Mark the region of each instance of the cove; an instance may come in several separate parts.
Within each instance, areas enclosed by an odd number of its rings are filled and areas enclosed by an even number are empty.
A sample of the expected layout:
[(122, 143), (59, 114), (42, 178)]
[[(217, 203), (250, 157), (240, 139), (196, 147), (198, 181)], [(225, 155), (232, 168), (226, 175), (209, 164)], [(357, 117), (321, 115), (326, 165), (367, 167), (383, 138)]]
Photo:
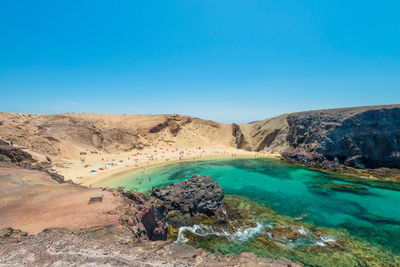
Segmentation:
[(152, 187), (162, 187), (168, 184), (187, 179), (196, 174), (209, 176), (216, 180), (224, 189), (225, 194), (244, 197), (254, 203), (270, 208), (278, 214), (283, 216), (296, 217), (302, 214), (307, 214), (304, 223), (326, 228), (337, 229), (344, 232), (357, 239), (377, 247), (390, 255), (400, 255), (400, 245), (398, 241), (400, 236), (400, 191), (367, 182), (358, 182), (345, 180), (339, 176), (321, 172), (286, 163), (278, 159), (271, 158), (233, 158), (206, 161), (186, 162), (156, 167), (143, 171), (137, 171), (108, 181), (100, 186), (121, 187), (127, 190), (131, 190), (146, 193), (150, 191)]

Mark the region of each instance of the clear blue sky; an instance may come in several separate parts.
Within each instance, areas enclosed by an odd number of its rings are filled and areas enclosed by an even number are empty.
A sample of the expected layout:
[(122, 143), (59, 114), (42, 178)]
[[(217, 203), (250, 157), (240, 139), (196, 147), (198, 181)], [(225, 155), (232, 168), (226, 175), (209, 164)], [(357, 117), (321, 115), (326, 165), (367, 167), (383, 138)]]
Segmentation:
[(202, 0), (84, 1), (39, 1), (3, 0), (0, 6), (0, 110), (10, 112), (49, 113), (72, 112), (121, 113), (180, 113), (225, 122), (245, 122), (262, 119), (283, 113), (314, 109), (351, 106), (400, 103), (400, 1), (348, 1), (336, 0), (300, 1)]

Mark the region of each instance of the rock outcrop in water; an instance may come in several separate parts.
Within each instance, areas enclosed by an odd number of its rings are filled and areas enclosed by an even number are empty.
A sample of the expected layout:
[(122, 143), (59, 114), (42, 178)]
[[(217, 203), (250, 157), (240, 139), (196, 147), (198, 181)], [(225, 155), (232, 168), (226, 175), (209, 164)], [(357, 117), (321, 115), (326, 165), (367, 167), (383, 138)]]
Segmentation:
[(177, 210), (183, 213), (203, 213), (210, 216), (214, 214), (221, 206), (221, 202), (224, 196), (223, 188), (218, 185), (218, 183), (208, 176), (203, 176), (195, 175), (191, 179), (169, 185), (161, 189), (157, 189), (152, 192), (152, 196), (163, 201), (165, 206), (168, 211)]
[(286, 158), (315, 167), (333, 169), (342, 165), (357, 168), (400, 168), (400, 105), (390, 105), (388, 106), (376, 106), (309, 111), (289, 114), (263, 121), (256, 122), (248, 125), (248, 135), (244, 137), (251, 140), (246, 148), (250, 150), (277, 152), (281, 153)]
[(199, 176), (197, 175), (188, 180), (171, 184), (161, 189), (157, 189), (152, 192), (153, 197), (163, 201), (165, 207), (168, 212), (170, 222), (175, 225), (189, 225), (194, 223), (194, 216), (197, 214), (203, 214), (207, 216), (211, 216), (215, 214), (217, 210), (221, 208), (224, 195), (223, 189), (218, 184), (218, 183), (208, 176)]

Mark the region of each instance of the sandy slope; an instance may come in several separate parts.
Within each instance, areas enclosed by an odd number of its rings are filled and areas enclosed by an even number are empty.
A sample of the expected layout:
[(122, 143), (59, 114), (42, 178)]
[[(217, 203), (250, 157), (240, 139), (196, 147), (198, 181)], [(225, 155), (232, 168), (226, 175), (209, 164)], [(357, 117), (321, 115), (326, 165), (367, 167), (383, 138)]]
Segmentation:
[(0, 140), (14, 140), (16, 146), (22, 148), (32, 154), (37, 160), (46, 162), (58, 173), (64, 175), (66, 179), (71, 179), (75, 182), (87, 185), (95, 185), (97, 180), (116, 173), (130, 169), (181, 160), (190, 160), (208, 157), (240, 155), (253, 155), (253, 153), (242, 150), (237, 150), (232, 132), (232, 126), (182, 115), (129, 115), (107, 114), (62, 114), (52, 115), (5, 113), (0, 113), (0, 119), (3, 123), (0, 127)]
[[(0, 168), (0, 229), (7, 227), (14, 227), (30, 233), (37, 233), (47, 228), (56, 227), (66, 227), (70, 229), (76, 229), (89, 227), (98, 225), (111, 224), (119, 227), (118, 216), (115, 212), (119, 204), (117, 200), (110, 192), (99, 189), (90, 189), (78, 185), (64, 184), (60, 184), (51, 179), (49, 175), (39, 171), (23, 169), (14, 165), (1, 163)], [(98, 194), (104, 194), (104, 202), (88, 204), (90, 197)]]
[(182, 148), (199, 146), (217, 148), (233, 147), (233, 138), (231, 132), (231, 125), (223, 124), (180, 115), (135, 115), (101, 114), (63, 114), (51, 115), (4, 113), (0, 113), (0, 121), (4, 122), (0, 127), (0, 139), (5, 140), (13, 139), (17, 145), (23, 147), (37, 155), (42, 154), (50, 157), (53, 162), (68, 162), (68, 160), (79, 160), (82, 153), (93, 154), (101, 152), (114, 154), (144, 148)]

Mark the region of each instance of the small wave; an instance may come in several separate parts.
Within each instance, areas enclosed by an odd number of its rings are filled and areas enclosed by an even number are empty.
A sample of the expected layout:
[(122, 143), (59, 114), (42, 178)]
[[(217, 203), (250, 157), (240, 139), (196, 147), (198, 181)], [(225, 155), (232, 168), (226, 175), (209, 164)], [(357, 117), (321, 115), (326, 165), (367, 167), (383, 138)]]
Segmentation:
[(264, 230), (265, 226), (257, 222), (255, 227), (250, 227), (243, 230), (239, 229), (239, 230), (233, 233), (229, 233), (228, 231), (214, 231), (212, 227), (207, 225), (197, 225), (180, 227), (178, 233), (178, 237), (175, 243), (185, 243), (190, 240), (184, 236), (184, 232), (188, 231), (198, 236), (204, 237), (212, 235), (222, 237), (226, 237), (231, 241), (240, 243), (248, 240), (259, 234)]
[(327, 242), (332, 241), (330, 242), (335, 242), (336, 240), (332, 237), (321, 235), (320, 238), (323, 242)]
[(314, 243), (316, 244), (315, 245), (323, 247), (326, 246), (324, 242), (318, 241)]
[(234, 241), (236, 240), (242, 242), (246, 241), (251, 238), (259, 234), (263, 231), (265, 227), (262, 224), (258, 223), (257, 222), (257, 226), (251, 228), (247, 228), (242, 231), (238, 231), (231, 236), (232, 240)]
[(332, 237), (322, 235), (318, 238), (321, 240), (315, 242), (315, 245), (323, 247), (326, 246), (325, 242), (334, 242), (337, 240)]

